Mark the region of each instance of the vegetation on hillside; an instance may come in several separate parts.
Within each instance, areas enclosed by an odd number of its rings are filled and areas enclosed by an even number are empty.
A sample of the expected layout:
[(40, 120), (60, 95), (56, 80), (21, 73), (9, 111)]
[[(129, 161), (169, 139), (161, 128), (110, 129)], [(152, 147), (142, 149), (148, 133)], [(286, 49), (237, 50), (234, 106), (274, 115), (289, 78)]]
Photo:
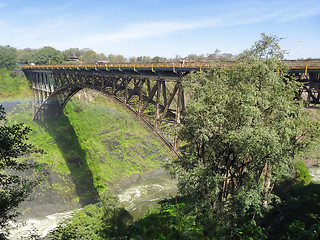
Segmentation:
[(22, 72), (18, 71), (17, 66), (18, 68), (18, 54), (16, 49), (12, 47), (8, 46), (0, 46), (0, 90), (1, 88), (0, 96), (0, 100), (5, 101), (11, 99), (23, 99), (31, 96), (31, 90)]
[(0, 84), (1, 88), (0, 99), (2, 101), (6, 101), (15, 99), (16, 100), (22, 100), (27, 98), (31, 99), (32, 97), (32, 90), (31, 90), (29, 85), (24, 76), (20, 75), (17, 75), (11, 71), (10, 71), (6, 68), (0, 68)]
[(1, 46), (0, 44), (0, 68), (6, 68), (9, 70), (10, 70), (14, 69), (17, 65), (17, 61), (18, 55), (16, 49), (7, 45), (8, 46)]
[[(81, 203), (81, 205), (97, 201), (99, 194), (103, 192), (122, 178), (135, 174), (141, 174), (146, 171), (161, 167), (169, 157), (165, 150), (156, 139), (124, 110), (102, 95), (93, 91), (89, 91), (68, 103), (63, 114), (54, 119), (50, 119), (39, 124), (32, 122), (32, 115), (30, 104), (21, 105), (15, 109), (13, 113), (8, 114), (8, 121), (16, 123), (23, 122), (33, 130), (30, 136), (31, 143), (45, 150), (45, 154), (36, 160), (46, 165), (48, 170), (52, 171), (59, 180), (53, 184), (43, 180), (40, 186), (39, 194), (46, 198), (49, 191), (57, 193), (64, 200)], [(90, 100), (83, 98), (84, 95), (90, 96)]]
[[(24, 173), (29, 170), (29, 176), (33, 174), (33, 170), (41, 168), (35, 161), (31, 161), (26, 158), (33, 154), (40, 152), (40, 150), (36, 150), (33, 146), (27, 142), (29, 133), (31, 129), (23, 124), (19, 124), (7, 125), (9, 124), (2, 125), (5, 120), (5, 112), (1, 104), (0, 106), (0, 119), (1, 123), (0, 128), (0, 228), (3, 229), (8, 225), (9, 220), (14, 219), (17, 215), (16, 210), (19, 204), (27, 198), (30, 194), (37, 182), (37, 178), (35, 176), (31, 177), (22, 176), (21, 173)], [(0, 238), (3, 238), (3, 232), (0, 233)]]

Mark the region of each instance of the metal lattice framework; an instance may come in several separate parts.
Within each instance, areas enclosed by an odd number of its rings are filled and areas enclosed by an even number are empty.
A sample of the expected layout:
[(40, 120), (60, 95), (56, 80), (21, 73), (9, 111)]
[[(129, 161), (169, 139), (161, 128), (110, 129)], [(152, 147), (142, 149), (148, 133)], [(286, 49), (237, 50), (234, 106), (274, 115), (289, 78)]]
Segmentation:
[[(31, 81), (34, 95), (33, 112), (34, 120), (45, 117), (51, 117), (60, 114), (73, 95), (82, 89), (87, 88), (95, 89), (113, 97), (118, 103), (135, 115), (146, 125), (176, 154), (179, 143), (176, 126), (180, 123), (181, 113), (185, 106), (185, 96), (182, 85), (183, 77), (192, 71), (202, 71), (209, 68), (216, 67), (227, 67), (232, 66), (233, 62), (205, 62), (193, 63), (181, 62), (179, 63), (149, 63), (133, 64), (127, 63), (96, 65), (22, 65), (22, 69), (29, 80)], [(291, 73), (297, 75), (302, 81), (306, 80), (308, 85), (301, 91), (301, 95), (305, 94), (308, 102), (319, 103), (320, 96), (319, 92), (320, 86), (320, 60), (304, 60), (302, 61), (285, 61), (289, 64)]]
[(107, 71), (87, 70), (34, 70), (25, 69), (24, 71), (28, 79), (31, 79), (34, 96), (33, 112), (34, 116), (34, 120), (45, 117), (53, 117), (60, 114), (73, 95), (82, 89), (87, 88), (95, 89), (113, 97), (118, 103), (135, 115), (146, 125), (151, 128), (156, 135), (171, 149), (176, 153), (179, 143), (175, 126), (180, 123), (181, 113), (184, 107), (184, 97), (181, 79), (179, 76), (166, 78), (151, 76), (118, 75)]

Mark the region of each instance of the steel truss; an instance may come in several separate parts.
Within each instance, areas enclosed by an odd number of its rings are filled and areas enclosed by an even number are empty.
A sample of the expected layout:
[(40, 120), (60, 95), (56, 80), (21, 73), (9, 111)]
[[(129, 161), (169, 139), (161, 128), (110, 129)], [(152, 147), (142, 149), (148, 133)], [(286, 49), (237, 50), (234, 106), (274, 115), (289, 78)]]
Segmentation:
[(143, 76), (135, 76), (108, 74), (91, 71), (60, 70), (58, 71), (33, 70), (24, 70), (27, 78), (31, 81), (34, 95), (33, 104), (33, 118), (36, 120), (43, 118), (56, 116), (62, 113), (66, 105), (73, 95), (85, 88), (91, 88), (113, 97), (120, 105), (135, 115), (143, 124), (148, 126), (162, 141), (168, 147), (176, 154), (178, 153), (179, 140), (177, 136), (177, 127), (181, 120), (181, 113), (185, 106), (184, 95), (182, 81), (180, 77), (166, 79), (159, 76), (153, 76), (149, 77)]

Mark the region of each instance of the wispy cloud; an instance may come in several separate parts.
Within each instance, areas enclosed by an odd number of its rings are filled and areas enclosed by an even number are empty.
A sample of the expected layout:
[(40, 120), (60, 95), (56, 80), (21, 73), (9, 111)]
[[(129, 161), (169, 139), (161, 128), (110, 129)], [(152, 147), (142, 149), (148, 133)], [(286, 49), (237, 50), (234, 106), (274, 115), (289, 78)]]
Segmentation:
[[(101, 28), (99, 33), (90, 33), (79, 40), (83, 43), (91, 44), (108, 43), (117, 43), (132, 40), (145, 39), (165, 36), (171, 34), (179, 34), (179, 33), (198, 29), (211, 28), (246, 25), (268, 21), (293, 21), (298, 19), (296, 12), (289, 13), (285, 10), (267, 10), (262, 7), (259, 9), (246, 9), (245, 11), (224, 13), (211, 18), (209, 17), (202, 19), (186, 21), (172, 20), (174, 21), (158, 21), (142, 22), (134, 24), (128, 24), (118, 31), (101, 33)], [(310, 16), (312, 14), (317, 14), (317, 10), (313, 8), (313, 11), (300, 11), (299, 18)]]
[[(303, 10), (299, 9), (290, 9), (290, 13), (286, 12), (283, 12), (283, 14), (279, 19), (280, 22), (290, 22), (294, 21), (308, 17), (317, 16), (315, 15), (320, 15), (320, 4), (317, 5), (319, 6), (314, 6), (311, 8), (307, 8)], [(320, 17), (319, 18), (320, 20)]]
[(101, 34), (93, 34), (83, 39), (84, 41), (93, 42), (101, 42), (99, 41), (108, 42), (117, 42), (129, 40), (134, 40), (138, 39), (163, 36), (171, 33), (177, 31), (192, 29), (199, 27), (199, 22), (190, 22), (188, 23), (176, 21), (171, 22), (167, 21), (165, 22), (145, 22), (136, 24), (132, 24), (128, 25), (118, 32)]

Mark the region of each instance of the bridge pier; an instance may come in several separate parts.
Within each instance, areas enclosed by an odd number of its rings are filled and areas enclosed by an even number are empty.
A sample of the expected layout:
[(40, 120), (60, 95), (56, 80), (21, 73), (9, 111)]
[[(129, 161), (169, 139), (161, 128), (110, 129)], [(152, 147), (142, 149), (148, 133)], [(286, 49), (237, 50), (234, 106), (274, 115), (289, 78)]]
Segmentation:
[(175, 150), (179, 150), (178, 149), (180, 142), (179, 138), (178, 137), (178, 130), (177, 126), (180, 124), (181, 116), (181, 109), (184, 105), (183, 100), (183, 93), (182, 86), (181, 82), (178, 82), (179, 86), (178, 87), (178, 96), (176, 110), (175, 127), (176, 125), (174, 140), (174, 146), (173, 146)]

